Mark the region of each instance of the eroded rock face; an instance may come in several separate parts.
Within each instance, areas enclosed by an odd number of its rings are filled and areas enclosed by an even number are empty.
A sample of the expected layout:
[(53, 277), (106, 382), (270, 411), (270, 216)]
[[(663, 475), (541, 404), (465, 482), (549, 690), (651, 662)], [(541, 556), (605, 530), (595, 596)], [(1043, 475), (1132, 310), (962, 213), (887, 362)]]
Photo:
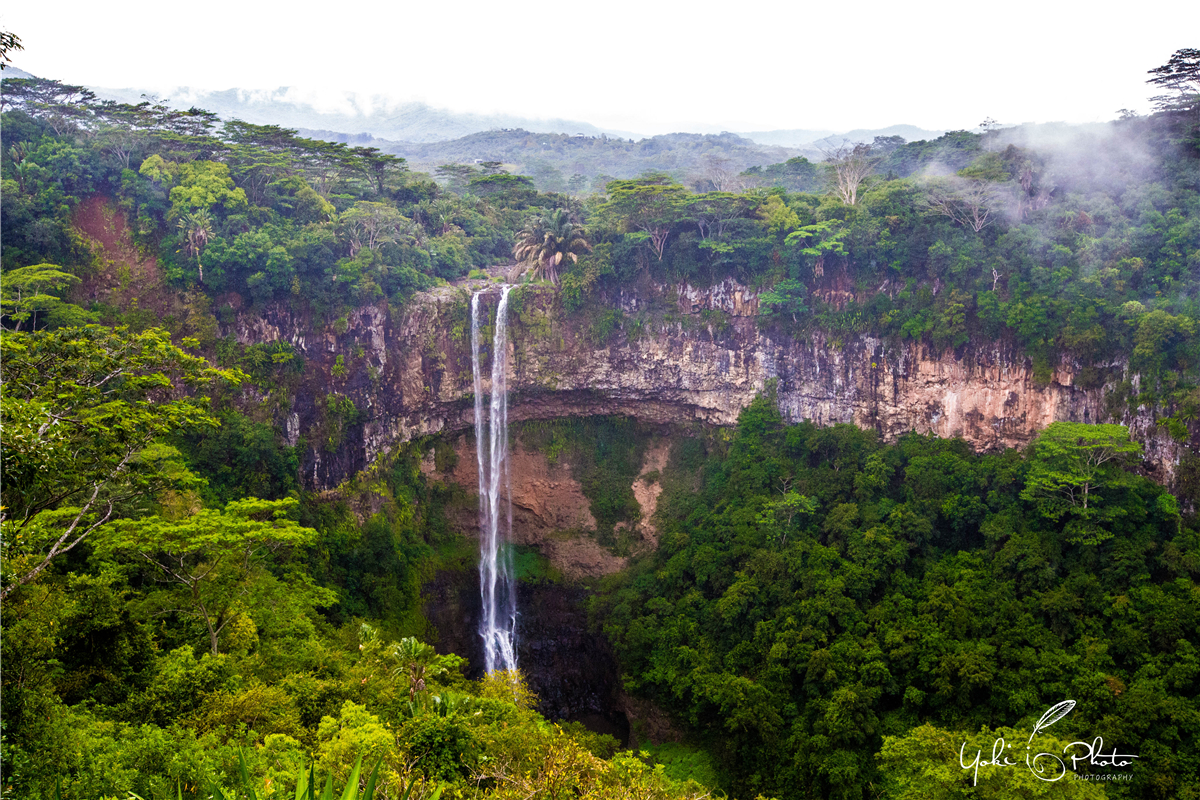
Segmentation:
[[(572, 475), (570, 465), (560, 459), (551, 463), (544, 453), (526, 449), (519, 441), (509, 454), (512, 483), (513, 540), (516, 544), (536, 547), (565, 578), (572, 580), (601, 577), (622, 570), (628, 560), (614, 555), (599, 544), (594, 537), (596, 523), (579, 483)], [(478, 494), (478, 466), (473, 435), (465, 434), (453, 441), (456, 457), (454, 466), (444, 471), (438, 471), (431, 457), (422, 464), (422, 471), (432, 479), (456, 483), (472, 494)], [(451, 524), (460, 534), (477, 539), (480, 518), (474, 508), (463, 508), (452, 517)], [(502, 498), (507, 496), (502, 486)]]
[[(958, 350), (938, 353), (918, 343), (896, 344), (865, 336), (836, 340), (821, 334), (799, 340), (760, 329), (755, 293), (729, 280), (713, 288), (647, 287), (607, 299), (625, 315), (625, 324), (607, 334), (597, 320), (564, 315), (549, 289), (524, 288), (510, 297), (510, 421), (615, 413), (657, 424), (732, 424), (754, 397), (772, 385), (787, 420), (858, 424), (892, 440), (909, 431), (962, 437), (980, 450), (1023, 446), (1053, 420), (1126, 423), (1145, 447), (1148, 471), (1157, 481), (1171, 482), (1180, 448), (1154, 426), (1151, 414), (1134, 409), (1111, 421), (1103, 403), (1104, 388), (1084, 389), (1076, 385), (1077, 365), (1062, 362), (1047, 385), (1036, 382), (1031, 364), (1008, 344), (976, 342)], [(332, 488), (407, 439), (444, 432), (458, 456), (454, 466), (439, 473), (431, 456), (424, 468), (432, 478), (460, 483), (472, 495), (477, 491), (467, 289), (442, 288), (417, 297), (400, 314), (369, 306), (348, 316), (343, 331), (315, 330), (311, 321), (281, 306), (237, 320), (236, 333), (242, 343), (288, 340), (306, 356), (304, 383), (277, 420), (291, 442), (310, 442), (303, 456), (302, 478), (311, 489)], [(518, 446), (513, 451), (514, 534), (518, 543), (537, 546), (571, 582), (520, 587), (519, 654), (546, 715), (580, 720), (624, 738), (628, 717), (654, 720), (654, 714), (621, 697), (618, 667), (601, 634), (587, 627), (585, 579), (621, 569), (625, 561), (603, 550), (586, 532), (596, 526), (581, 490), (566, 466)], [(424, 589), (424, 605), (439, 651), (463, 654), (477, 667), (483, 662), (477, 624), (480, 603), (477, 571), (441, 572)], [(340, 433), (340, 444), (332, 449), (326, 399), (335, 393), (350, 398), (364, 421)], [(636, 530), (651, 548), (656, 536), (651, 519), (661, 488), (639, 478), (632, 487), (644, 515)], [(478, 531), (478, 511), (468, 503), (451, 522), (466, 536)], [(666, 465), (666, 448), (650, 446), (641, 472), (648, 477)], [(652, 741), (671, 738), (666, 724), (649, 728)], [(488, 306), (494, 310), (500, 289), (492, 285)], [(338, 355), (346, 371), (332, 374)]]
[(663, 487), (658, 477), (667, 466), (670, 453), (670, 445), (665, 442), (657, 442), (647, 450), (642, 467), (631, 488), (641, 511), (641, 518), (637, 525), (637, 531), (646, 545), (653, 549), (657, 547), (658, 532), (653, 519)]
[[(853, 423), (891, 440), (909, 431), (964, 438), (980, 451), (1023, 446), (1053, 420), (1126, 423), (1144, 446), (1148, 474), (1163, 483), (1171, 482), (1181, 451), (1144, 410), (1131, 409), (1111, 420), (1103, 404), (1104, 388), (1083, 389), (1074, 384), (1079, 365), (1064, 360), (1046, 385), (1035, 380), (1031, 363), (1007, 343), (972, 342), (956, 351), (935, 352), (922, 343), (891, 343), (865, 335), (840, 340), (818, 333), (800, 340), (759, 329), (755, 293), (729, 280), (710, 288), (645, 286), (608, 299), (626, 315), (623, 327), (607, 333), (593, 321), (564, 314), (549, 288), (526, 287), (514, 293), (510, 321), (510, 420), (617, 413), (656, 423), (733, 424), (742, 408), (773, 382), (782, 412), (789, 421), (812, 420), (818, 424)], [(349, 316), (345, 332), (313, 331), (307, 322), (280, 308), (237, 322), (240, 342), (287, 340), (305, 352), (310, 390), (297, 398), (292, 409), (308, 442), (322, 441), (320, 396), (336, 390), (350, 397), (366, 421), (349, 432), (335, 453), (312, 446), (304, 456), (303, 480), (312, 488), (332, 487), (406, 439), (431, 433), (465, 431), (473, 425), (468, 309), (469, 287), (443, 288), (418, 296), (398, 315), (368, 306)], [(342, 354), (348, 373), (336, 382), (329, 377), (336, 356)], [(494, 313), (500, 288), (479, 282), (487, 292)], [(287, 419), (289, 438), (297, 425)]]
[[(621, 570), (627, 562), (602, 548), (593, 537), (596, 525), (587, 501), (567, 462), (549, 460), (543, 452), (526, 449), (519, 442), (510, 454), (514, 540), (518, 544), (536, 547), (557, 569), (566, 581), (520, 581), (517, 592), (519, 614), (516, 639), (519, 664), (538, 699), (538, 710), (549, 718), (583, 721), (592, 730), (610, 734), (625, 742), (629, 734), (628, 722), (620, 703), (620, 679), (615, 657), (603, 635), (589, 625), (586, 601), (590, 592), (586, 580)], [(423, 612), (431, 625), (430, 640), (440, 650), (468, 657), (472, 678), (482, 675), (483, 653), (478, 628), (481, 606), (478, 570), (439, 571), (423, 590)], [(455, 482), (474, 495), (478, 490), (478, 471), (473, 433), (466, 432), (452, 441), (456, 457), (452, 465), (439, 470), (433, 451), (420, 467), (430, 480)], [(465, 538), (478, 539), (478, 507), (468, 504), (451, 515), (451, 523)]]

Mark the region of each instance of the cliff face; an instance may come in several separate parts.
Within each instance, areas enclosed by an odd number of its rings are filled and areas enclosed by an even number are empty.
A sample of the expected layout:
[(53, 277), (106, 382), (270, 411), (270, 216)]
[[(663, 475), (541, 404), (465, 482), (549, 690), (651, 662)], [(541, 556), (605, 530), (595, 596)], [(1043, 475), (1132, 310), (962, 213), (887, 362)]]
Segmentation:
[[(1149, 475), (1170, 483), (1181, 449), (1157, 429), (1150, 414), (1134, 409), (1111, 421), (1102, 388), (1076, 386), (1077, 366), (1064, 361), (1046, 384), (1035, 381), (1032, 365), (1007, 344), (978, 342), (940, 354), (918, 343), (895, 344), (863, 335), (839, 341), (819, 333), (801, 340), (759, 329), (755, 294), (729, 280), (712, 288), (642, 287), (606, 299), (619, 313), (567, 315), (550, 289), (525, 287), (510, 294), (510, 421), (599, 414), (627, 415), (660, 425), (733, 424), (742, 409), (773, 383), (782, 412), (789, 420), (857, 424), (891, 440), (909, 431), (964, 438), (980, 450), (1023, 446), (1052, 421), (1122, 422), (1144, 443)], [(283, 307), (237, 318), (236, 333), (242, 343), (288, 341), (305, 354), (302, 387), (283, 405), (282, 422), (292, 445), (304, 441), (302, 473), (310, 489), (332, 488), (406, 439), (442, 431), (456, 455), (439, 466), (434, 451), (420, 467), (429, 479), (456, 483), (474, 495), (478, 478), (475, 457), (468, 287), (446, 287), (418, 296), (401, 312), (366, 306), (339, 321), (334, 330), (315, 330), (310, 320)], [(586, 499), (568, 465), (516, 443), (512, 452), (514, 540), (537, 548), (563, 580), (520, 585), (519, 661), (541, 699), (540, 710), (553, 718), (577, 719), (625, 741), (634, 715), (653, 732), (658, 713), (620, 695), (619, 669), (602, 635), (587, 624), (587, 580), (622, 569), (626, 561), (599, 546)], [(463, 654), (479, 669), (479, 575), (471, 571), (438, 573), (424, 589), (424, 611), (439, 651)], [(642, 474), (632, 487), (642, 512), (633, 537), (635, 549), (655, 547), (653, 515), (661, 487), (653, 478), (667, 463), (671, 435), (647, 444)], [(478, 534), (478, 511), (470, 504), (454, 510), (451, 525), (466, 538)], [(473, 288), (487, 291), (486, 306), (494, 316), (500, 289), (480, 280)], [(353, 402), (353, 423), (336, 422), (329, 409), (345, 406), (344, 397)], [(481, 340), (492, 341), (490, 318)]]
[[(955, 351), (934, 352), (924, 343), (892, 343), (864, 335), (840, 340), (818, 333), (802, 339), (772, 334), (758, 326), (756, 295), (729, 279), (709, 289), (649, 286), (609, 299), (622, 318), (566, 315), (549, 288), (526, 287), (512, 293), (510, 315), (510, 419), (514, 421), (575, 415), (620, 414), (660, 423), (734, 424), (739, 412), (773, 380), (783, 414), (791, 421), (810, 419), (820, 425), (851, 423), (876, 430), (888, 441), (908, 431), (963, 438), (982, 451), (1023, 446), (1052, 421), (1121, 422), (1144, 444), (1147, 473), (1161, 482), (1170, 483), (1181, 451), (1144, 410), (1128, 409), (1113, 420), (1104, 404), (1104, 387), (1084, 389), (1074, 384), (1078, 366), (1064, 360), (1045, 385), (1035, 380), (1031, 363), (1006, 343), (973, 342)], [(329, 441), (318, 434), (327, 423), (323, 398), (336, 391), (352, 399), (361, 419), (334, 448), (311, 444), (303, 457), (305, 482), (316, 489), (332, 487), (401, 441), (429, 433), (464, 431), (473, 425), (468, 287), (445, 287), (420, 295), (400, 313), (365, 306), (346, 318), (343, 332), (313, 331), (303, 318), (282, 308), (237, 320), (237, 335), (243, 343), (285, 340), (302, 350), (308, 362), (307, 382), (285, 422), (290, 441)], [(494, 316), (500, 288), (478, 280), (473, 286), (488, 293), (485, 304)], [(340, 378), (330, 374), (339, 354), (346, 369)]]

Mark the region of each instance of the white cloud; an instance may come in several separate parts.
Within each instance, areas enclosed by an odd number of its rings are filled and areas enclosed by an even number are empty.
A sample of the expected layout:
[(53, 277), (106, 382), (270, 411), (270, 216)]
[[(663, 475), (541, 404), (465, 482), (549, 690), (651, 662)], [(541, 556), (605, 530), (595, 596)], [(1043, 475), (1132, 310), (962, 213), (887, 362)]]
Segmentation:
[(685, 5), (654, 0), (615, 0), (585, 5), (533, 0), (506, 3), (462, 2), (449, 6), (424, 2), (325, 4), (318, 14), (297, 13), (275, 3), (213, 0), (200, 7), (154, 2), (98, 3), (69, 0), (55, 4), (53, 15), (31, 3), (9, 5), (1, 22), (25, 41), (14, 63), (36, 74), (89, 85), (165, 89), (176, 86), (272, 91), (289, 86), (288, 98), (302, 96), (320, 108), (363, 113), (386, 104), (417, 99), (454, 110), (571, 118), (640, 131), (876, 127), (902, 122), (933, 128), (972, 127), (988, 115), (1004, 122), (1110, 120), (1118, 108), (1148, 109), (1145, 72), (1188, 42), (1177, 33), (1200, 31), (1200, 3), (1168, 0), (1116, 16), (1057, 0), (1019, 0), (1001, 5), (958, 2), (744, 5), (700, 1)]

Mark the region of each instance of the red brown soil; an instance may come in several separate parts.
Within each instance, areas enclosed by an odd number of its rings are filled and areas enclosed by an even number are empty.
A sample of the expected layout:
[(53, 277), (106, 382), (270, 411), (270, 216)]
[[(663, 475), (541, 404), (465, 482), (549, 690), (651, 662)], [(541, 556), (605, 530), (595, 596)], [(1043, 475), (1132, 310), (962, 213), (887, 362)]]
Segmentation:
[(111, 197), (93, 196), (84, 201), (75, 211), (72, 221), (76, 230), (89, 245), (96, 256), (96, 271), (85, 277), (77, 292), (77, 300), (106, 302), (126, 311), (136, 307), (153, 311), (160, 318), (175, 311), (175, 296), (164, 286), (155, 256), (142, 254), (134, 243), (125, 215)]

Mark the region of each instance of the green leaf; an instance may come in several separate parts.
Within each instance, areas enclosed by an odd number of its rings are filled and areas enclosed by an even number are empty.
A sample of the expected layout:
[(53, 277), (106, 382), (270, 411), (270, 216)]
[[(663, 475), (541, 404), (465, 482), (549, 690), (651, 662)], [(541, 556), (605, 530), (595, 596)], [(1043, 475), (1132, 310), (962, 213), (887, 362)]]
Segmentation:
[(341, 797), (341, 800), (356, 800), (358, 793), (358, 785), (362, 761), (362, 757), (360, 754), (348, 779), (347, 784)]
[(380, 767), (383, 759), (381, 755), (368, 779), (366, 786), (362, 795), (361, 800), (373, 800), (373, 796), (375, 791)]
[(306, 797), (311, 797), (312, 790), (311, 771), (311, 766), (307, 771), (302, 762), (297, 773), (296, 784), (294, 796), (294, 800), (305, 800)]

